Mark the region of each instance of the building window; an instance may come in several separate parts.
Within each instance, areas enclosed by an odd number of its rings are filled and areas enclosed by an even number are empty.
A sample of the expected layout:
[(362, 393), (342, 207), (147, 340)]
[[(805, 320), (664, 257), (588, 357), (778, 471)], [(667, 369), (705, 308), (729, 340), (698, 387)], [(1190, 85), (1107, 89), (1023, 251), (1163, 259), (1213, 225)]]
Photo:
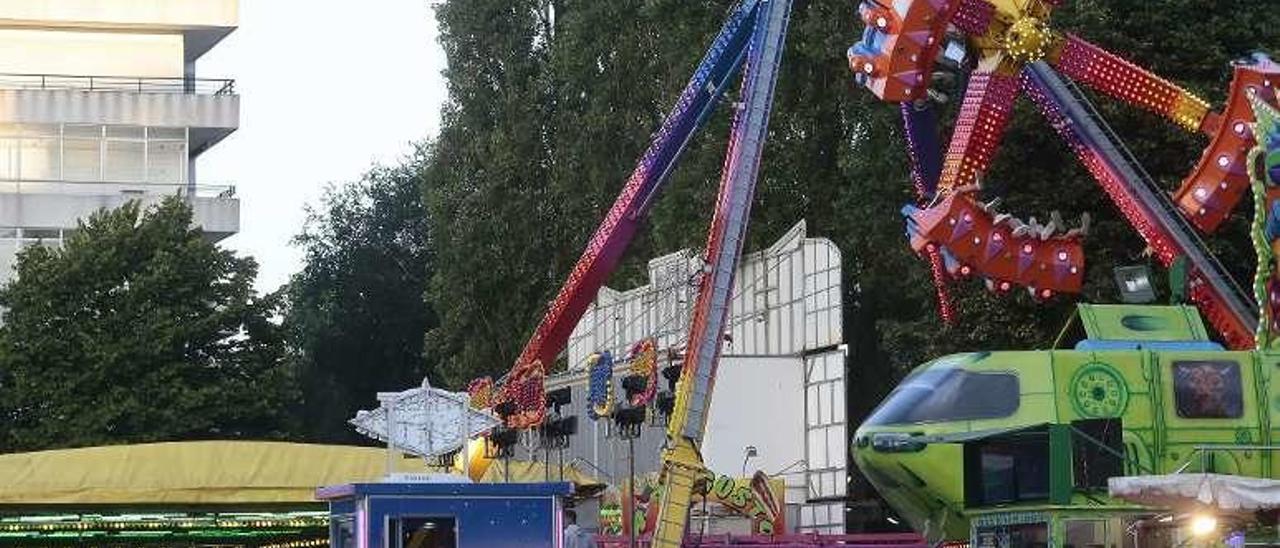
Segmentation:
[(30, 125), (0, 124), (0, 180), (17, 181), (52, 181), (126, 183), (184, 184), (187, 178), (188, 154), (187, 129), (132, 126), (112, 126), (75, 124), (55, 125)]
[(61, 150), (56, 137), (26, 137), (22, 139), (20, 154), (20, 172), (19, 177), (24, 180), (42, 181), (55, 180), (61, 178)]
[(1233, 361), (1213, 360), (1198, 360), (1196, 361), (1174, 361), (1172, 365), (1174, 380), (1175, 401), (1178, 416), (1184, 418), (1240, 418), (1243, 414), (1243, 392), (1239, 364)]
[(49, 247), (58, 247), (75, 232), (75, 229), (67, 229), (36, 227), (0, 227), (0, 240), (8, 240), (15, 241), (19, 247), (34, 245), (41, 245)]
[(107, 140), (106, 145), (106, 166), (104, 180), (112, 182), (140, 182), (144, 180), (146, 171), (145, 152), (145, 141), (138, 141)]
[(157, 132), (157, 128), (149, 128), (146, 152), (146, 174), (147, 182), (154, 183), (181, 183), (186, 181), (187, 159), (187, 143), (185, 135), (175, 139), (165, 136), (166, 133)]
[(0, 178), (9, 180), (18, 179), (20, 174), (21, 139), (16, 136), (6, 136), (0, 136)]
[(64, 178), (69, 181), (89, 182), (102, 180), (102, 126), (65, 125), (63, 129), (63, 170)]
[(867, 425), (891, 425), (1001, 418), (1014, 414), (1018, 408), (1020, 398), (1018, 377), (1011, 373), (979, 373), (951, 367), (926, 369), (907, 378), (886, 399), (867, 421)]

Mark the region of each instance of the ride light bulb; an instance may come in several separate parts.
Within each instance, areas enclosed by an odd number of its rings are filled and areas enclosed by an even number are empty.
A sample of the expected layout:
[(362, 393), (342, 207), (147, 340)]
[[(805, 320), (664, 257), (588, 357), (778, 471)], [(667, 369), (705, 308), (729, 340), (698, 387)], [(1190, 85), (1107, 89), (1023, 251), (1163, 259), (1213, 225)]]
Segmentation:
[(1213, 516), (1209, 515), (1197, 515), (1192, 519), (1191, 526), (1191, 531), (1194, 536), (1203, 537), (1210, 534), (1216, 530), (1218, 525), (1217, 519)]

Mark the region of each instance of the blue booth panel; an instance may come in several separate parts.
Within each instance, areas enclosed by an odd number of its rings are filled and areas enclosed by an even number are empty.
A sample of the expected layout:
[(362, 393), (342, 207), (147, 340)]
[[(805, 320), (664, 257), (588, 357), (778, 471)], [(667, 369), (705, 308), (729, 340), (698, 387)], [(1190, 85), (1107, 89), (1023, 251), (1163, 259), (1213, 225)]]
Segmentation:
[(331, 545), (335, 548), (408, 548), (535, 547), (558, 548), (560, 543), (562, 499), (572, 491), (571, 483), (508, 484), (379, 483), (375, 484), (349, 484), (323, 488), (317, 491), (318, 498), (329, 502), (331, 518)]

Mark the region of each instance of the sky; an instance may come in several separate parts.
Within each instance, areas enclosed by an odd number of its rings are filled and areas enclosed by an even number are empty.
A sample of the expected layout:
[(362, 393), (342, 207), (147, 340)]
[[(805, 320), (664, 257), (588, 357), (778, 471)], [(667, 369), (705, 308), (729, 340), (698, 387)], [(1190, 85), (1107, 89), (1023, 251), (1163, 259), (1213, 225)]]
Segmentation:
[(240, 0), (240, 27), (197, 62), (197, 77), (234, 79), (241, 98), (240, 128), (196, 159), (197, 184), (234, 184), (240, 201), (240, 232), (222, 242), (224, 246), (257, 259), (261, 267), (256, 287), (262, 292), (275, 290), (301, 267), (302, 252), (288, 242), (301, 229), (307, 204), (317, 204), (326, 184), (356, 180), (373, 165), (393, 163), (411, 152), (413, 143), (436, 133), (446, 91), (443, 77), (444, 55), (439, 45), (430, 0), (376, 0), (361, 2), (298, 0)]

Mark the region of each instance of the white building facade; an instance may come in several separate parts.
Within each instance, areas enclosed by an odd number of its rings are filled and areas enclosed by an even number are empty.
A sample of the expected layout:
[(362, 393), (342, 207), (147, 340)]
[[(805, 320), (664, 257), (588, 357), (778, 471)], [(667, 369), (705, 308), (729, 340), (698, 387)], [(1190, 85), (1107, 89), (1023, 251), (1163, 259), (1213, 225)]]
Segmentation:
[[(722, 474), (749, 475), (758, 470), (784, 480), (788, 529), (799, 532), (844, 533), (849, 469), (845, 387), (847, 361), (842, 322), (841, 254), (830, 240), (808, 237), (802, 221), (767, 249), (744, 255), (738, 267), (723, 352), (719, 365), (701, 454), (708, 468)], [(685, 344), (702, 259), (689, 249), (649, 260), (649, 284), (624, 291), (603, 288), (573, 332), (567, 348), (569, 371), (548, 378), (548, 388), (572, 387), (573, 402), (563, 413), (578, 416), (578, 434), (571, 437), (563, 455), (548, 452), (549, 461), (575, 462), (582, 470), (616, 485), (625, 481), (632, 465), (638, 475), (656, 472), (666, 429), (653, 413), (633, 443), (619, 437), (608, 420), (593, 421), (587, 418), (585, 361), (591, 353), (608, 350), (620, 358), (638, 340), (653, 336), (659, 348), (680, 350)], [(746, 531), (742, 529), (722, 531), (714, 524), (694, 524), (695, 529), (709, 533)], [(517, 458), (544, 459), (537, 450), (517, 452)], [(670, 365), (669, 353), (659, 352), (659, 367)], [(623, 366), (614, 369), (616, 380), (626, 374)]]
[(193, 207), (196, 222), (210, 238), (217, 241), (238, 231), (240, 206), (231, 185), (197, 184), (194, 158), (238, 128), (239, 102), (233, 80), (196, 78), (195, 62), (238, 26), (238, 0), (23, 0), (0, 3), (0, 283), (12, 277), (15, 254), (25, 245), (57, 245), (84, 218), (101, 208), (115, 208), (133, 199), (149, 205), (171, 195), (183, 196)]

